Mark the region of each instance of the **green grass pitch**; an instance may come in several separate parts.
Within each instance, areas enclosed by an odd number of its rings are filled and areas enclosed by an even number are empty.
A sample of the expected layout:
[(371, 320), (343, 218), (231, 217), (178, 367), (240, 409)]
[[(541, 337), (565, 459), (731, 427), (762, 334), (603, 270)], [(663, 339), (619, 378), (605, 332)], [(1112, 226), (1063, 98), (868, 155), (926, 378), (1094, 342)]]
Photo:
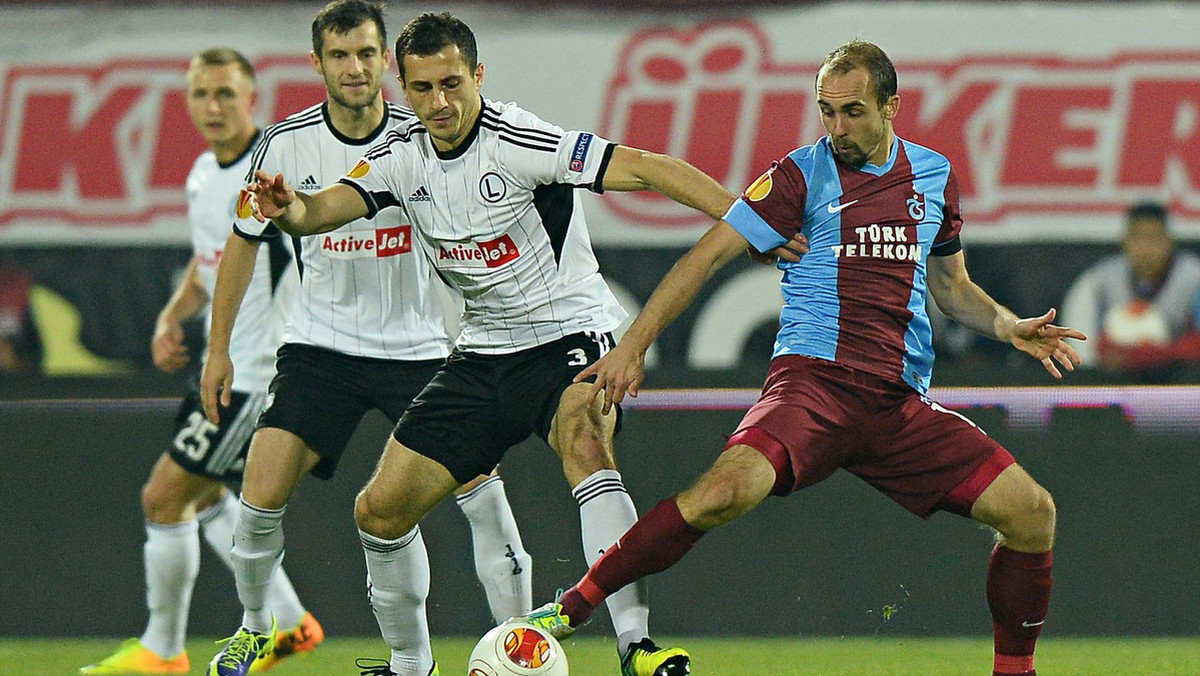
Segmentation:
[[(888, 638), (804, 638), (800, 639), (710, 638), (663, 639), (659, 643), (685, 646), (693, 656), (695, 676), (990, 676), (991, 640), (982, 638)], [(1071, 638), (1045, 637), (1039, 645), (1037, 669), (1042, 676), (1194, 676), (1200, 672), (1200, 638)], [(77, 673), (78, 667), (107, 655), (119, 645), (119, 639), (6, 639), (0, 639), (0, 674), (7, 676), (65, 676)], [(269, 672), (275, 676), (358, 676), (353, 661), (360, 656), (384, 657), (385, 651), (379, 638), (331, 638), (313, 654), (291, 658)], [(615, 676), (619, 673), (611, 642), (606, 637), (571, 638), (564, 643), (573, 676)], [(434, 644), (442, 676), (463, 676), (473, 638), (436, 638)], [(218, 648), (209, 640), (191, 640), (188, 645), (193, 675), (203, 674), (207, 661)]]

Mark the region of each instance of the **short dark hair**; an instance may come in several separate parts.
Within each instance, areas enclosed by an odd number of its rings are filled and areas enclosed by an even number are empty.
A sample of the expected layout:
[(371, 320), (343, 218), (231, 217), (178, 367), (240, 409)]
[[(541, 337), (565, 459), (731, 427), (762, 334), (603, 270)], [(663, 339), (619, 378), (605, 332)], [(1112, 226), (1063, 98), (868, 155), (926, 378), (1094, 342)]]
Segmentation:
[(192, 62), (208, 66), (217, 66), (234, 64), (252, 83), (257, 81), (252, 64), (240, 51), (227, 47), (213, 47), (200, 52), (193, 57)]
[(1153, 219), (1159, 221), (1165, 225), (1168, 220), (1168, 213), (1165, 207), (1161, 203), (1154, 201), (1143, 201), (1134, 204), (1129, 209), (1127, 213), (1127, 222), (1130, 224), (1137, 220), (1144, 219)]
[(836, 74), (844, 74), (861, 67), (867, 71), (874, 86), (878, 105), (882, 107), (889, 99), (897, 93), (897, 78), (894, 66), (890, 59), (882, 49), (871, 42), (856, 39), (842, 45), (828, 54), (823, 63), (823, 67)]
[(437, 13), (427, 12), (416, 17), (403, 28), (396, 40), (394, 54), (398, 65), (400, 76), (404, 78), (404, 65), (403, 60), (405, 55), (428, 56), (435, 54), (451, 44), (457, 46), (465, 62), (473, 73), (478, 65), (478, 55), (476, 39), (470, 28), (462, 21), (448, 12)]
[(314, 19), (311, 26), (313, 52), (317, 55), (318, 59), (322, 57), (325, 31), (329, 31), (343, 36), (367, 21), (374, 21), (379, 34), (381, 47), (387, 44), (386, 30), (383, 15), (385, 4), (368, 0), (335, 0), (325, 6)]

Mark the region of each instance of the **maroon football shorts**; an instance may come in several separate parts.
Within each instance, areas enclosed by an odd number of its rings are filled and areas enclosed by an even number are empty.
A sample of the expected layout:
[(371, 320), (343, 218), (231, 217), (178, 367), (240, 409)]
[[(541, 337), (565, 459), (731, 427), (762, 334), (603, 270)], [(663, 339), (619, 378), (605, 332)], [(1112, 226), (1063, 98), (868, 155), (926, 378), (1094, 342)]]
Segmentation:
[(832, 362), (790, 354), (773, 359), (760, 399), (747, 413), (725, 448), (746, 444), (762, 453), (776, 469), (775, 495), (786, 495), (824, 480), (840, 467), (854, 474), (914, 514), (926, 518), (941, 509), (968, 516), (976, 499), (1014, 459), (1005, 449), (964, 416), (934, 403), (908, 386)]

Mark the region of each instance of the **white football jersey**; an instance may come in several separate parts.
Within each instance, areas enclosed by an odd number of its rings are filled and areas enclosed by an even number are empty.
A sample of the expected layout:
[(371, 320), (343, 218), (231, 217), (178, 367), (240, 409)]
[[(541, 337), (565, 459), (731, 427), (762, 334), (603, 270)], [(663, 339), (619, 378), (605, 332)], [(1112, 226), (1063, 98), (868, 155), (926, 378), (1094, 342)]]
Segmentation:
[[(255, 264), (255, 273), (237, 317), (230, 341), (229, 352), (235, 371), (232, 389), (247, 393), (265, 392), (274, 374), (275, 352), (281, 342), (286, 310), (295, 292), (290, 271), (291, 255), (281, 242), (277, 241), (268, 246), (260, 247)], [(195, 161), (186, 181), (189, 223), (199, 278), (211, 301), (215, 284), (217, 267), (229, 234), (229, 224), (235, 217), (235, 207), (251, 157), (251, 152), (259, 140), (257, 136), (243, 155), (230, 164), (220, 164), (211, 150), (202, 154)], [(211, 304), (204, 309), (204, 325), (207, 334)]]
[(341, 181), (359, 190), (372, 214), (403, 206), (440, 275), (461, 293), (465, 303), (457, 345), (462, 350), (495, 354), (509, 353), (543, 344), (573, 333), (614, 331), (627, 316), (601, 276), (589, 238), (578, 188), (601, 192), (603, 174), (615, 144), (588, 132), (563, 130), (512, 104), (484, 100), (479, 120), (467, 139), (451, 153), (437, 152), (425, 128), (415, 119), (388, 132)]
[[(349, 355), (394, 360), (443, 359), (448, 353), (450, 343), (446, 328), (445, 313), (427, 257), (415, 250), (410, 226), (402, 208), (380, 209), (369, 218), (359, 219), (329, 233), (291, 239), (297, 255), (300, 287), (285, 329), (284, 342), (313, 345)], [(311, 193), (337, 181), (370, 144), (378, 140), (386, 130), (414, 119), (412, 113), (390, 103), (381, 126), (364, 140), (348, 139), (333, 127), (324, 102), (291, 116), (268, 128), (254, 156), (246, 180), (251, 180), (254, 169), (283, 175), (296, 190)], [(282, 235), (273, 225), (262, 224), (250, 217), (236, 220), (234, 231), (250, 240), (276, 240)]]

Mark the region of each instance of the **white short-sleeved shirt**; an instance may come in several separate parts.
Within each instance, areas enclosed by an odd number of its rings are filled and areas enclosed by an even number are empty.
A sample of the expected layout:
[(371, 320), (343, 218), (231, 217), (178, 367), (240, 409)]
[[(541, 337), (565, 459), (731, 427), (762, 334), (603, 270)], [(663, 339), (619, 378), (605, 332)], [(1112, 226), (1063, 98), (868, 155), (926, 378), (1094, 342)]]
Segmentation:
[[(414, 247), (411, 227), (402, 208), (385, 208), (328, 233), (291, 239), (299, 264), (300, 286), (285, 329), (284, 342), (311, 345), (354, 356), (406, 361), (445, 358), (450, 346), (443, 306), (428, 259)], [(388, 103), (384, 120), (374, 132), (363, 139), (351, 139), (337, 132), (330, 120), (325, 102), (290, 116), (268, 128), (245, 177), (248, 182), (255, 170), (282, 174), (296, 190), (310, 193), (336, 182), (386, 130), (414, 119), (412, 113)], [(250, 240), (268, 241), (282, 237), (278, 229), (249, 217), (235, 220), (234, 231)]]
[(484, 100), (479, 121), (461, 145), (449, 153), (437, 152), (425, 128), (416, 119), (390, 130), (379, 143), (372, 147), (342, 181), (360, 191), (372, 216), (396, 206), (404, 208), (440, 275), (462, 294), (465, 305), (456, 346), (461, 350), (501, 355), (544, 344), (573, 333), (614, 331), (627, 316), (601, 276), (587, 230), (578, 188), (602, 192), (601, 181), (615, 144), (585, 131), (565, 131), (512, 104)]
[[(239, 311), (230, 340), (229, 354), (234, 366), (233, 389), (244, 393), (265, 392), (274, 373), (275, 352), (281, 342), (286, 309), (291, 302), (294, 289), (291, 255), (278, 239), (269, 246), (260, 247), (255, 264), (255, 273)], [(257, 136), (242, 156), (228, 164), (220, 164), (211, 150), (201, 154), (194, 163), (186, 182), (189, 224), (199, 279), (211, 300), (213, 294), (218, 264), (229, 234), (229, 225), (235, 217), (235, 207), (250, 161), (252, 150), (259, 140)], [(204, 310), (204, 325), (207, 333), (211, 308), (209, 303)]]

